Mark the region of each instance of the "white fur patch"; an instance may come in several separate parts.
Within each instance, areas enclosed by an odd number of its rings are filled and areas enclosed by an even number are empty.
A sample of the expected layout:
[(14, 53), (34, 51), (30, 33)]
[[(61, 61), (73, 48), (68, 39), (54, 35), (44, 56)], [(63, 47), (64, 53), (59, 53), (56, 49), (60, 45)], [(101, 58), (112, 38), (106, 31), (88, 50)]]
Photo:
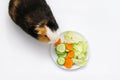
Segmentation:
[(50, 43), (52, 43), (56, 41), (59, 37), (59, 30), (53, 32), (50, 28), (46, 26), (47, 31), (47, 35), (50, 40)]

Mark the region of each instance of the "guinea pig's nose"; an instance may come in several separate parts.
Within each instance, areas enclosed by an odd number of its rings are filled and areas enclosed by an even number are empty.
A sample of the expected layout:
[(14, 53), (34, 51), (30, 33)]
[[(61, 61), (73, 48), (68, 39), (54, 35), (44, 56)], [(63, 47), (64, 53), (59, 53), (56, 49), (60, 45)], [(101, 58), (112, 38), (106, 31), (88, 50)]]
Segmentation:
[(49, 43), (55, 43), (59, 38), (59, 34), (58, 33), (54, 33), (54, 35), (52, 35), (52, 38)]
[(59, 30), (53, 31), (48, 27), (46, 27), (47, 31), (47, 35), (50, 40), (49, 44), (50, 43), (54, 43), (59, 37)]

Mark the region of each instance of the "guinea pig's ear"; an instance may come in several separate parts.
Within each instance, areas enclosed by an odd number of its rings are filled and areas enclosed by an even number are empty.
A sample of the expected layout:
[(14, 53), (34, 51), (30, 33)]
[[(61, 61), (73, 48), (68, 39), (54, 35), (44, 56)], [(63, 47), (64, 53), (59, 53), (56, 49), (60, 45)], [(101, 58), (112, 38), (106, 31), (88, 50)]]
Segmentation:
[(48, 22), (49, 21), (45, 19), (43, 20), (39, 23), (40, 28), (41, 27), (44, 27)]

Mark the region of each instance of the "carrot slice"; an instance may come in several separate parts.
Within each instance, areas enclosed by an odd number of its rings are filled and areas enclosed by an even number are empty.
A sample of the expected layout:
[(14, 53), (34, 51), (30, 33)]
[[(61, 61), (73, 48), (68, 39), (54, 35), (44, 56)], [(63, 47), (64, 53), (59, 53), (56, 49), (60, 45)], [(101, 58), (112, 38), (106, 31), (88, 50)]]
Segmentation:
[(72, 49), (72, 44), (70, 44), (66, 43), (66, 47), (68, 50), (72, 50), (73, 48)]
[(75, 52), (71, 51), (68, 53), (68, 57), (71, 58), (73, 58), (75, 54), (73, 53)]
[(72, 59), (68, 58), (67, 57), (64, 65), (66, 68), (71, 68), (73, 64), (73, 63)]
[(61, 43), (61, 39), (58, 39), (58, 41), (54, 43), (54, 46), (56, 46)]

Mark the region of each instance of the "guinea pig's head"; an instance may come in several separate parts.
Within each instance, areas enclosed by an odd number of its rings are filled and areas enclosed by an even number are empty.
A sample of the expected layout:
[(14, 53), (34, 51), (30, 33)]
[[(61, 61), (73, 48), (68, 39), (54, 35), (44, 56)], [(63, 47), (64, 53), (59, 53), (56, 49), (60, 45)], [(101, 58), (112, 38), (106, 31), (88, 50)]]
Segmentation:
[(42, 42), (47, 43), (51, 43), (57, 40), (58, 38), (59, 33), (58, 30), (58, 26), (56, 22), (55, 23), (50, 21), (44, 20), (41, 22), (37, 25), (36, 24), (35, 31), (37, 31), (37, 39)]

